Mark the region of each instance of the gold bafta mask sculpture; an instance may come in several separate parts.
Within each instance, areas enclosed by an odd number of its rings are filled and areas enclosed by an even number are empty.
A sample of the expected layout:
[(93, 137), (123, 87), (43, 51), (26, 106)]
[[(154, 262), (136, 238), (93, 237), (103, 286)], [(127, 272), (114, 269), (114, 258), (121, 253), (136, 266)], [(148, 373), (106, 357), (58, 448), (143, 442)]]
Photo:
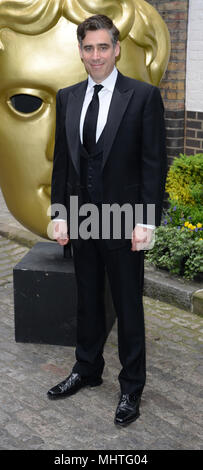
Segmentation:
[[(0, 149), (0, 184), (7, 206), (16, 219), (28, 229), (47, 239), (47, 226), (50, 221), (47, 212), (50, 202), (50, 190), (54, 144), (55, 122), (55, 97), (57, 90), (86, 78), (86, 73), (79, 56), (76, 35), (77, 25), (87, 17), (98, 13), (105, 14), (113, 19), (121, 34), (121, 54), (116, 66), (122, 73), (135, 78), (158, 86), (167, 66), (170, 52), (170, 41), (167, 27), (157, 11), (150, 4), (141, 0), (5, 0), (0, 0)], [(24, 95), (25, 107), (33, 97), (36, 110), (28, 112), (17, 107), (18, 95)]]

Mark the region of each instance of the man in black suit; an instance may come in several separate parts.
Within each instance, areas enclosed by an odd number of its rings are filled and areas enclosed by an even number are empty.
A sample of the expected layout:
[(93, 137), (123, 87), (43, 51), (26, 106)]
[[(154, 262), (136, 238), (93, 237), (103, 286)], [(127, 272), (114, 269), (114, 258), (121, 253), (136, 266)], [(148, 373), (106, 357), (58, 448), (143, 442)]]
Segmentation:
[[(166, 174), (165, 136), (162, 99), (158, 88), (122, 75), (115, 67), (115, 62), (120, 53), (119, 32), (110, 19), (102, 14), (87, 18), (77, 29), (80, 55), (88, 74), (88, 80), (58, 91), (56, 103), (56, 130), (54, 160), (52, 182), (52, 204), (62, 204), (66, 206), (68, 223), (59, 219), (55, 220), (56, 238), (60, 246), (72, 241), (75, 269), (78, 291), (78, 305), (76, 362), (70, 375), (61, 383), (49, 390), (48, 396), (53, 399), (71, 395), (86, 385), (95, 386), (102, 384), (102, 374), (104, 367), (103, 350), (105, 342), (104, 279), (106, 267), (118, 322), (118, 339), (119, 357), (122, 367), (119, 376), (121, 395), (116, 411), (114, 423), (123, 426), (135, 420), (139, 415), (139, 405), (146, 378), (144, 316), (142, 299), (144, 271), (144, 249), (148, 247), (152, 237), (153, 225), (147, 225), (147, 205), (155, 205), (154, 227), (160, 224)], [(126, 238), (123, 225), (121, 225), (121, 236), (115, 239), (111, 232), (110, 238), (103, 238), (101, 228), (98, 240), (92, 236), (86, 239), (71, 240), (70, 212), (70, 196), (78, 196), (79, 208), (85, 203), (95, 204), (101, 218), (103, 204), (130, 204), (133, 208), (137, 204), (143, 204), (143, 218), (134, 221), (131, 239)]]

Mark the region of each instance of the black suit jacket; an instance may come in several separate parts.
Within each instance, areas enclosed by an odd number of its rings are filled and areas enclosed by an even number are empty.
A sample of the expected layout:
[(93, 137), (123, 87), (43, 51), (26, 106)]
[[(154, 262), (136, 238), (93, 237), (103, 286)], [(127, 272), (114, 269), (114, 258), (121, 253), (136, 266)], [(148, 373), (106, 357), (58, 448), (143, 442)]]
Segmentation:
[[(155, 226), (160, 225), (165, 183), (167, 168), (167, 161), (165, 143), (164, 111), (162, 99), (158, 88), (149, 84), (124, 76), (119, 72), (112, 97), (104, 137), (104, 146), (102, 167), (103, 203), (123, 205), (125, 203), (136, 204), (141, 202), (146, 210), (146, 204), (155, 204)], [(87, 80), (72, 86), (59, 90), (56, 97), (56, 127), (51, 200), (51, 204), (62, 204), (66, 206), (69, 220), (69, 197), (76, 194), (79, 199), (79, 207), (83, 203), (80, 180), (80, 143), (79, 130), (80, 116), (87, 86)], [(146, 211), (145, 209), (143, 223), (147, 223)]]

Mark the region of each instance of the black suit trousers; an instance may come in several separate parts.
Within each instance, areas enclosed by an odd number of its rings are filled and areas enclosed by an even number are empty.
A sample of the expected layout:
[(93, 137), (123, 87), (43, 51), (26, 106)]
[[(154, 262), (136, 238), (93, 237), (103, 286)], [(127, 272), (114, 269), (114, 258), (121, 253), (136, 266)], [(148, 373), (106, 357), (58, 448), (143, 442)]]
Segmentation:
[(75, 269), (78, 291), (77, 343), (76, 348), (76, 362), (73, 368), (73, 372), (78, 372), (83, 376), (98, 375), (102, 374), (104, 367), (103, 351), (105, 342), (105, 304), (104, 300), (105, 284), (105, 269), (108, 276), (113, 300), (117, 316), (118, 332), (118, 345), (119, 357), (122, 368), (118, 377), (122, 393), (141, 393), (144, 387), (146, 375), (145, 358), (145, 343), (144, 316), (142, 298), (144, 274), (144, 251), (131, 252), (131, 241), (127, 240), (125, 245), (120, 249), (109, 250), (104, 239), (95, 240), (91, 239), (82, 241), (80, 248), (73, 247)]

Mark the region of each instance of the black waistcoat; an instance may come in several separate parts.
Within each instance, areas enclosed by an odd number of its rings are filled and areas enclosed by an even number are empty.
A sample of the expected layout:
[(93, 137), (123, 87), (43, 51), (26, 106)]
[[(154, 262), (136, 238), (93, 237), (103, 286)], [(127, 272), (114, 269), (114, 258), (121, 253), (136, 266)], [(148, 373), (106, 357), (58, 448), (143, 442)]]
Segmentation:
[[(101, 209), (103, 200), (102, 173), (101, 169), (102, 167), (105, 127), (102, 133), (95, 146), (95, 149), (90, 156), (85, 148), (81, 143), (80, 148), (80, 183), (82, 200), (82, 204), (87, 203), (91, 203), (96, 204), (99, 210), (99, 238), (102, 239), (102, 213)], [(117, 239), (112, 239), (112, 227), (110, 233), (110, 239), (104, 240), (106, 243), (109, 249), (113, 249), (117, 248), (122, 247), (126, 244), (125, 238)], [(81, 223), (86, 216), (81, 216), (80, 221)], [(130, 243), (128, 239), (126, 243)], [(81, 238), (80, 241), (81, 244)]]
[(83, 194), (84, 202), (101, 203), (103, 199), (102, 189), (102, 171), (101, 173), (103, 155), (104, 137), (104, 129), (95, 146), (94, 150), (90, 155), (82, 144), (80, 146), (80, 183), (83, 189)]

